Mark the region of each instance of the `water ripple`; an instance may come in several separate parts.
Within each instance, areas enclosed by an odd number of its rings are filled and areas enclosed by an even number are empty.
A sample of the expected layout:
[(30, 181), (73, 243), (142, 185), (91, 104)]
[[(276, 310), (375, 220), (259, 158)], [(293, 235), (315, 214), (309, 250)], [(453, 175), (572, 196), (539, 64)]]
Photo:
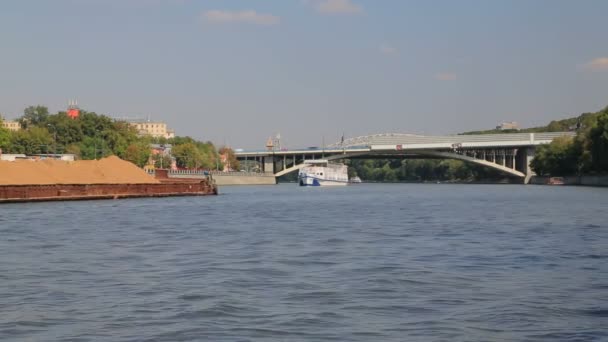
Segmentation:
[(608, 253), (608, 223), (602, 214), (608, 206), (607, 189), (509, 186), (409, 185), (363, 185), (337, 189), (303, 189), (292, 185), (226, 188), (216, 197), (0, 205), (0, 341), (335, 341), (480, 341), (593, 341), (608, 340)]

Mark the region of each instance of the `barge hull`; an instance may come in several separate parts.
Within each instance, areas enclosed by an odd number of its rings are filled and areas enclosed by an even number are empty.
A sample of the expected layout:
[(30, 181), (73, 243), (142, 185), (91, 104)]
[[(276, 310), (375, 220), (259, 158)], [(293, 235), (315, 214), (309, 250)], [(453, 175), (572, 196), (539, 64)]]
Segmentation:
[(134, 198), (151, 197), (194, 196), (217, 195), (217, 187), (214, 185), (209, 185), (208, 181), (194, 182), (171, 182), (163, 181), (158, 184), (65, 184), (43, 185), (0, 185), (0, 203), (52, 201), (94, 200), (107, 199)]

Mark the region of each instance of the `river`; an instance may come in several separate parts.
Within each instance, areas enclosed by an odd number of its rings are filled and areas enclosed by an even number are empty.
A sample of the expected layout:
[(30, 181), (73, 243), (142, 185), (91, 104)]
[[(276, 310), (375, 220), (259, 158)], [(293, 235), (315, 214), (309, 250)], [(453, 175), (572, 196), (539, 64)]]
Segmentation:
[(460, 341), (481, 340), (502, 341), (608, 340), (608, 188), (502, 185), (396, 184), (364, 184), (340, 188), (301, 188), (293, 184), (262, 187), (222, 187), (220, 196), (19, 204), (0, 205), (0, 340), (15, 341)]

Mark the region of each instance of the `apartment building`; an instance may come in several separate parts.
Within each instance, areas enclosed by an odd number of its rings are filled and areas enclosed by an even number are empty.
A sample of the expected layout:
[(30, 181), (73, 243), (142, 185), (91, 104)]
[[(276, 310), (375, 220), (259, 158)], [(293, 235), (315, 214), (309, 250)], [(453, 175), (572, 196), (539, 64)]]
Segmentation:
[(21, 129), (21, 125), (16, 121), (10, 121), (2, 120), (2, 126), (7, 129), (13, 131), (17, 131)]
[(153, 137), (163, 137), (169, 139), (175, 137), (175, 133), (174, 130), (168, 128), (166, 123), (158, 121), (137, 121), (135, 122), (130, 122), (131, 126), (135, 127), (140, 135), (149, 135)]

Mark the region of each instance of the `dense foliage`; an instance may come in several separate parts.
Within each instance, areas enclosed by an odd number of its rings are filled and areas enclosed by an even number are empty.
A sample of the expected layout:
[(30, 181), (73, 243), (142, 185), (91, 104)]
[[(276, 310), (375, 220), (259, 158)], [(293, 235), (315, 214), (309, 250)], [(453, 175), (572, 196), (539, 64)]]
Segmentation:
[(502, 176), (494, 170), (456, 160), (422, 159), (374, 159), (370, 160), (353, 160), (349, 162), (349, 170), (350, 176), (357, 176), (367, 181), (387, 181), (391, 182), (412, 181), (462, 181), (485, 180), (492, 180), (501, 178)]
[(578, 122), (585, 122), (580, 127), (575, 138), (566, 138), (556, 139), (550, 144), (537, 147), (536, 154), (531, 166), (538, 175), (562, 176), (586, 174), (590, 173), (597, 174), (604, 174), (608, 173), (608, 106), (600, 112), (589, 114), (584, 114), (578, 118)]
[(171, 163), (171, 157), (151, 154), (150, 143), (173, 145), (172, 154), (175, 158), (178, 167), (187, 168), (201, 168), (210, 169), (221, 168), (222, 164), (215, 146), (210, 142), (201, 142), (189, 137), (176, 137), (171, 139), (155, 138), (148, 136), (138, 136), (137, 130), (125, 121), (115, 120), (105, 115), (80, 110), (80, 116), (76, 119), (71, 119), (64, 111), (52, 115), (45, 106), (30, 106), (24, 110), (23, 116), (18, 119), (22, 127), (19, 131), (12, 132), (0, 127), (0, 147), (4, 153), (40, 154), (53, 153), (73, 153), (80, 159), (96, 159), (111, 155), (115, 155), (123, 159), (128, 160), (141, 167), (147, 164), (151, 160), (158, 166), (168, 167)]
[(5, 146), (10, 146), (11, 134), (9, 130), (3, 127), (2, 123), (3, 119), (0, 115), (0, 149), (4, 147)]
[(536, 127), (519, 129), (497, 129), (477, 131), (473, 131), (461, 133), (462, 135), (485, 134), (497, 134), (520, 133), (554, 132), (561, 132), (574, 131), (591, 127), (595, 122), (598, 113), (584, 113), (579, 116), (560, 120), (553, 120), (548, 125)]

